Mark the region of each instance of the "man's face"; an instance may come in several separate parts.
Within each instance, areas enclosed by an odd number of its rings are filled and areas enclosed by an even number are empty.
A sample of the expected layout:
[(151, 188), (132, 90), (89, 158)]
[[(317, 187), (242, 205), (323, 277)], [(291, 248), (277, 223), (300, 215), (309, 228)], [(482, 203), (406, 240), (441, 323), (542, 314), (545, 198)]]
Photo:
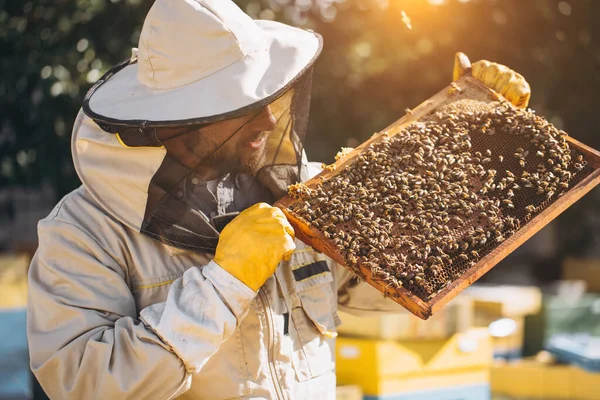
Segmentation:
[(272, 130), (276, 127), (277, 121), (269, 105), (237, 118), (217, 122), (206, 126), (199, 129), (178, 135), (176, 130), (168, 129), (166, 135), (158, 133), (171, 156), (178, 158), (180, 162), (204, 177), (208, 180), (217, 178), (226, 174), (239, 172), (253, 174), (262, 164), (266, 154), (267, 140)]

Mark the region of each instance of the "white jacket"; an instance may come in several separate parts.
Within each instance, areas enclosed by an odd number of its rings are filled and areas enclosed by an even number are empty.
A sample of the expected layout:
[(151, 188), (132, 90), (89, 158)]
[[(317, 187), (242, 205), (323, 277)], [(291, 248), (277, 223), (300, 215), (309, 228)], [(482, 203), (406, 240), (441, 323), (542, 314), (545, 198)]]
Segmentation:
[(288, 262), (281, 262), (275, 273), (256, 294), (210, 259), (211, 255), (173, 249), (139, 233), (146, 200), (147, 184), (157, 170), (165, 150), (158, 148), (123, 148), (113, 135), (106, 134), (80, 112), (75, 125), (73, 139), (74, 162), (84, 185), (62, 199), (48, 217), (39, 223), (39, 248), (31, 264), (29, 279), (28, 334), (32, 370), (49, 396), (54, 399), (168, 399), (176, 397), (196, 399), (262, 398), (267, 399), (335, 399), (334, 333), (339, 321), (336, 311), (339, 306), (350, 312), (402, 310), (365, 283), (359, 283), (350, 272), (298, 241), (298, 247)]

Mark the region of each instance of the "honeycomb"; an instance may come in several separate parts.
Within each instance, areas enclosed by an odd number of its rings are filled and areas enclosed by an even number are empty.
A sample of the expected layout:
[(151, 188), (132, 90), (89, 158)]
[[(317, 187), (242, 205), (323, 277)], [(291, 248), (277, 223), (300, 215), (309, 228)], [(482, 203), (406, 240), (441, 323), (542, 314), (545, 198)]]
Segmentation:
[(350, 268), (364, 278), (361, 266), (367, 267), (372, 279), (382, 281), (391, 288), (403, 287), (426, 302), (464, 273), (591, 172), (582, 154), (569, 146), (564, 133), (531, 111), (519, 110), (502, 103), (463, 99), (442, 107), (411, 124), (397, 134), (370, 145), (334, 176), (311, 189), (302, 184), (292, 185), (288, 194), (296, 200), (288, 206), (288, 211), (308, 225), (320, 231), (335, 247)]

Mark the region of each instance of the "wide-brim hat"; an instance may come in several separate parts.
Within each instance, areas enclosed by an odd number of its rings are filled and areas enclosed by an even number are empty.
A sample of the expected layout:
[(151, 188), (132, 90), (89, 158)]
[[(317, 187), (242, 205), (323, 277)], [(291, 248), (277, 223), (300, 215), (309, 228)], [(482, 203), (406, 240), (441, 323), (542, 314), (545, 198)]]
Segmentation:
[(140, 37), (137, 55), (109, 71), (88, 91), (83, 106), (84, 112), (98, 122), (129, 126), (167, 126), (213, 122), (241, 115), (256, 107), (268, 104), (281, 95), (312, 66), (322, 49), (322, 39), (319, 34), (272, 21), (253, 20), (229, 0), (157, 0), (146, 17)]

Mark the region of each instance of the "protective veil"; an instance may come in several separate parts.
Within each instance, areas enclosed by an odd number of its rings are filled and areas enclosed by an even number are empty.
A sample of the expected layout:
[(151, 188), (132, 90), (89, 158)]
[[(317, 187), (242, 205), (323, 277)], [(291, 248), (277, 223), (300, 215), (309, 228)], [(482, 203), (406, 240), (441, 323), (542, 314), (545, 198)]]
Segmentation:
[[(121, 145), (131, 148), (142, 147), (166, 148), (166, 154), (159, 168), (149, 183), (147, 203), (140, 231), (145, 234), (170, 246), (191, 251), (214, 252), (219, 238), (219, 231), (241, 211), (259, 201), (271, 203), (284, 195), (288, 185), (305, 180), (308, 172), (303, 150), (303, 143), (306, 133), (309, 110), (312, 70), (312, 63), (302, 73), (272, 96), (245, 107), (218, 116), (182, 121), (170, 121), (166, 124), (143, 121), (126, 122), (107, 121), (96, 115), (84, 103), (84, 111), (108, 134), (115, 135)], [(178, 154), (172, 154), (168, 141), (181, 140), (194, 160), (192, 165), (181, 160)], [(224, 173), (218, 180), (207, 182), (199, 171), (208, 166), (218, 166)], [(89, 96), (115, 73), (136, 60), (132, 59), (120, 64), (106, 74), (90, 92)], [(269, 119), (268, 130), (255, 131), (247, 128), (260, 119)], [(220, 131), (216, 138), (210, 127), (227, 120), (232, 122), (225, 125), (226, 132)], [(157, 131), (165, 127), (177, 133), (160, 141)], [(236, 154), (229, 143), (241, 142), (243, 154)], [(222, 156), (228, 146), (227, 155)]]

